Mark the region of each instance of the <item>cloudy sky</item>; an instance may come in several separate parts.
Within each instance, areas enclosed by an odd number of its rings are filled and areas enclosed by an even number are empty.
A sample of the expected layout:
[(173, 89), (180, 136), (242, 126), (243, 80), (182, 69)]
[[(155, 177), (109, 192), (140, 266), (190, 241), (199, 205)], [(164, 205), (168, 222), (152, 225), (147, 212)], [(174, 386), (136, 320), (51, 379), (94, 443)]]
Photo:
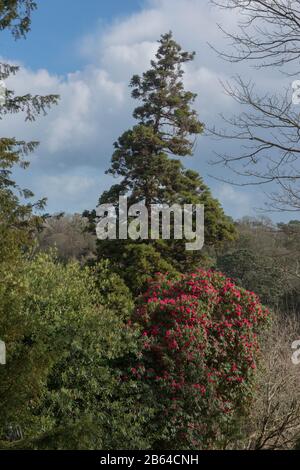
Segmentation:
[[(131, 98), (128, 83), (133, 73), (141, 73), (149, 67), (149, 62), (157, 49), (157, 40), (162, 33), (172, 30), (177, 41), (187, 50), (193, 50), (197, 53), (195, 61), (186, 69), (185, 82), (187, 88), (198, 94), (196, 106), (200, 119), (209, 126), (220, 123), (219, 113), (230, 115), (237, 110), (231, 99), (224, 94), (220, 81), (229, 80), (234, 74), (239, 73), (255, 82), (258, 88), (276, 88), (285, 86), (284, 80), (270, 71), (255, 71), (245, 65), (233, 66), (223, 62), (207, 44), (211, 43), (220, 48), (228, 46), (216, 24), (221, 24), (231, 30), (235, 28), (236, 19), (233, 14), (226, 14), (211, 7), (206, 0), (111, 0), (107, 2), (96, 0), (37, 0), (38, 9), (33, 16), (32, 30), (27, 39), (15, 42), (10, 36), (2, 33), (0, 37), (0, 58), (21, 65), (21, 72), (7, 83), (17, 94), (34, 93), (42, 94), (57, 93), (61, 98), (59, 106), (52, 109), (47, 117), (43, 117), (34, 123), (25, 123), (21, 116), (6, 119), (0, 122), (2, 135), (41, 141), (40, 146), (33, 156), (30, 168), (25, 172), (17, 171), (18, 182), (33, 190), (38, 197), (46, 196), (48, 200), (48, 212), (66, 211), (75, 212), (95, 208), (100, 193), (111, 184), (111, 178), (105, 175), (113, 149), (113, 143), (122, 132), (133, 124), (131, 115), (135, 104)], [(222, 203), (227, 213), (235, 218), (255, 214), (257, 209), (262, 208), (265, 198), (264, 189), (231, 186), (216, 180), (211, 176), (229, 178), (231, 174), (225, 174), (223, 169), (209, 164), (214, 157), (214, 152), (224, 150), (224, 143), (218, 143), (207, 137), (198, 138), (194, 157), (185, 159), (184, 164), (198, 171)], [(271, 215), (277, 221), (284, 216)]]

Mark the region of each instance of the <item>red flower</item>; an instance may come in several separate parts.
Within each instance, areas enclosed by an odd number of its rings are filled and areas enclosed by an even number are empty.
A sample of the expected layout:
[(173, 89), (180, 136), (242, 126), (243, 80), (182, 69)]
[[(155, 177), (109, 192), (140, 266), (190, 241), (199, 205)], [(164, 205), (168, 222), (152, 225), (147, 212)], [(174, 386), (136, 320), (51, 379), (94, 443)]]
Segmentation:
[[(232, 281), (219, 272), (199, 270), (194, 273), (181, 276), (179, 280), (173, 280), (168, 276), (161, 275), (149, 284), (148, 290), (141, 299), (132, 323), (140, 323), (142, 330), (142, 348), (140, 352), (139, 367), (132, 367), (132, 374), (154, 387), (157, 399), (163, 408), (163, 414), (176, 417), (188, 414), (189, 428), (199, 431), (199, 422), (196, 410), (214, 408), (214, 420), (220, 414), (232, 414), (236, 404), (241, 405), (245, 396), (247, 400), (251, 391), (258, 350), (257, 335), (269, 318), (269, 311), (261, 305), (256, 295), (236, 286)], [(176, 408), (172, 405), (176, 400)], [(243, 387), (238, 386), (243, 382)], [(195, 409), (195, 421), (193, 413)]]

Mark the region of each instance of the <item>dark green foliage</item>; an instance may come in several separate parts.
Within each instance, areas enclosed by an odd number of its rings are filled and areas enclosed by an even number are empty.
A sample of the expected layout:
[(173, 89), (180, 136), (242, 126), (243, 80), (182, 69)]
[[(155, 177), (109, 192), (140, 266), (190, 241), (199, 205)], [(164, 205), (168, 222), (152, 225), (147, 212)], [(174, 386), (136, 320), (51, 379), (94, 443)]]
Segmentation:
[(245, 218), (235, 224), (239, 235), (235, 242), (228, 244), (221, 250), (216, 250), (216, 265), (218, 269), (235, 279), (238, 284), (258, 294), (264, 303), (274, 308), (279, 308), (285, 312), (294, 312), (299, 310), (299, 283), (298, 266), (300, 261), (299, 256), (299, 243), (300, 237), (299, 224), (292, 221), (286, 224), (282, 223), (275, 226), (270, 220), (263, 218), (257, 219)]
[[(100, 197), (99, 204), (117, 204), (119, 195), (127, 195), (129, 205), (143, 202), (150, 213), (151, 204), (165, 204), (171, 207), (174, 203), (181, 204), (205, 204), (205, 228), (206, 244), (218, 243), (224, 240), (234, 238), (234, 229), (232, 223), (224, 214), (219, 202), (211, 196), (210, 191), (196, 171), (185, 169), (177, 157), (192, 156), (195, 136), (202, 133), (203, 125), (198, 119), (197, 112), (191, 108), (197, 95), (184, 90), (182, 79), (183, 75), (182, 65), (194, 59), (194, 53), (183, 52), (180, 46), (174, 41), (171, 32), (161, 36), (155, 60), (151, 60), (151, 68), (141, 76), (133, 76), (130, 85), (133, 89), (132, 96), (141, 102), (133, 114), (138, 123), (131, 129), (123, 133), (115, 144), (115, 150), (108, 173), (121, 179), (120, 183), (114, 185)], [(204, 259), (201, 252), (188, 252), (185, 248), (185, 240), (145, 241), (135, 244), (139, 254), (129, 259), (128, 252), (133, 242), (115, 241), (98, 241), (98, 256), (112, 259), (117, 269), (124, 277), (134, 291), (140, 291), (141, 283), (136, 284), (130, 273), (139, 271), (141, 265), (146, 267), (145, 275), (150, 275), (156, 271), (191, 269)], [(140, 254), (144, 251), (146, 257), (148, 252), (153, 251), (153, 264), (149, 266), (148, 261), (142, 262)], [(135, 267), (135, 258), (138, 258), (138, 266)], [(91, 213), (89, 217), (93, 220), (95, 214)], [(166, 266), (161, 266), (163, 260)]]
[(280, 298), (282, 295), (282, 287), (281, 282), (282, 274), (273, 259), (267, 256), (263, 256), (246, 249), (241, 249), (225, 254), (218, 259), (218, 265), (219, 269), (235, 280), (237, 284), (253, 291), (260, 296), (263, 303), (274, 306), (278, 305)]
[(23, 38), (30, 29), (31, 19), (31, 14), (36, 8), (36, 2), (32, 0), (0, 0), (0, 31), (7, 29), (10, 30), (15, 38), (19, 38), (23, 35)]
[[(167, 261), (166, 256), (164, 258), (153, 245), (142, 243), (124, 243), (124, 248), (122, 254), (122, 259), (116, 260), (115, 268), (121, 276), (123, 274), (124, 279), (128, 286), (137, 291), (143, 291), (146, 285), (148, 280), (158, 272), (167, 272), (175, 274), (178, 273), (171, 263)], [(126, 270), (122, 274), (122, 266), (127, 266)], [(119, 270), (117, 267), (119, 261)]]

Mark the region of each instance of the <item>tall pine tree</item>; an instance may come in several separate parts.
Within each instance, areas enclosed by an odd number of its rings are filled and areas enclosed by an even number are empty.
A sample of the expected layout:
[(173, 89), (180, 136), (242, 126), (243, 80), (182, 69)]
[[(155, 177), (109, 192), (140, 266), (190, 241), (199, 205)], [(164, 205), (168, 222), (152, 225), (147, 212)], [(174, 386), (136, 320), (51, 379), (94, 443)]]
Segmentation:
[[(169, 205), (176, 204), (205, 204), (205, 244), (215, 244), (234, 237), (234, 226), (224, 213), (218, 201), (212, 197), (210, 191), (197, 172), (184, 168), (179, 157), (192, 156), (196, 136), (203, 132), (203, 125), (199, 120), (196, 112), (192, 107), (197, 94), (185, 90), (182, 79), (184, 74), (183, 65), (194, 59), (194, 53), (185, 52), (174, 40), (171, 32), (161, 36), (155, 60), (151, 60), (151, 68), (140, 76), (136, 75), (131, 79), (132, 97), (141, 103), (135, 109), (133, 115), (138, 122), (133, 128), (123, 133), (114, 145), (115, 149), (112, 157), (111, 166), (107, 173), (122, 179), (119, 183), (113, 186), (100, 197), (99, 204), (109, 203), (116, 204), (120, 195), (128, 196), (128, 204), (144, 203), (150, 214), (151, 204)], [(123, 275), (131, 288), (138, 290), (143, 287), (145, 279), (157, 271), (185, 271), (199, 265), (203, 259), (202, 252), (193, 252), (185, 250), (185, 240), (140, 240), (136, 242), (129, 240), (98, 240), (98, 256), (110, 258), (118, 272)]]

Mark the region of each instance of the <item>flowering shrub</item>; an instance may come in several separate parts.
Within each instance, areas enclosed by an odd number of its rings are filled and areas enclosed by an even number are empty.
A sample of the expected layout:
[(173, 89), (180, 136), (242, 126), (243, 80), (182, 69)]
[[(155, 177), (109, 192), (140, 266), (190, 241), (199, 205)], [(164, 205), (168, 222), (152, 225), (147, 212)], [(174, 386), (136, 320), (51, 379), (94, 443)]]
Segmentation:
[(258, 334), (269, 318), (269, 311), (261, 305), (256, 295), (236, 286), (232, 281), (219, 272), (199, 270), (195, 273), (181, 276), (179, 280), (173, 280), (167, 275), (158, 275), (156, 279), (151, 281), (147, 292), (143, 296), (135, 314), (135, 320), (142, 328), (142, 351), (138, 362), (130, 372), (152, 392), (158, 408), (155, 425), (161, 438), (157, 445), (178, 448), (207, 448), (214, 442), (221, 441), (225, 429), (232, 424), (240, 413), (244, 412), (251, 402), (254, 375), (258, 353)]

